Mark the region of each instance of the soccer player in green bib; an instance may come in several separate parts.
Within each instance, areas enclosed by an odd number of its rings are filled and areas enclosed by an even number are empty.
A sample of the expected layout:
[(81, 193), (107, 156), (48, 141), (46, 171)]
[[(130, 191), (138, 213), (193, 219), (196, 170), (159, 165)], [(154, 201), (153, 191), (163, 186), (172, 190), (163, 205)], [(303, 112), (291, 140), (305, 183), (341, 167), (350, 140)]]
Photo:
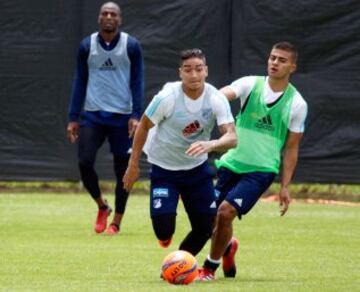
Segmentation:
[(268, 59), (268, 76), (249, 76), (238, 79), (228, 86), (221, 89), (229, 101), (240, 99), (241, 109), (237, 116), (236, 127), (238, 142), (237, 147), (229, 150), (216, 163), (218, 170), (218, 181), (215, 189), (218, 196), (218, 207), (215, 230), (212, 236), (210, 252), (199, 272), (199, 280), (214, 280), (216, 271), (222, 260), (222, 266), (225, 277), (235, 277), (236, 273), (235, 256), (238, 246), (238, 240), (232, 236), (233, 230), (232, 223), (234, 219), (248, 213), (271, 184), (280, 170), (282, 156), (282, 163), (281, 189), (279, 194), (280, 214), (283, 215), (287, 212), (290, 201), (290, 196), (288, 188), (297, 163), (299, 144), (304, 131), (304, 124), (307, 113), (307, 105), (301, 95), (289, 81), (290, 75), (296, 70), (297, 56), (297, 51), (293, 45), (287, 42), (280, 42), (273, 46)]

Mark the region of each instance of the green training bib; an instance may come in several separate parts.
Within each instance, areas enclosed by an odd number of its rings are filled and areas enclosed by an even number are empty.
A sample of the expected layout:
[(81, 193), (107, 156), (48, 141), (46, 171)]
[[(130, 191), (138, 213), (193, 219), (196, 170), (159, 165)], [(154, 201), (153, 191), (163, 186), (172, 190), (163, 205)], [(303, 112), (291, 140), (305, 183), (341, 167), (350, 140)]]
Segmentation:
[(281, 97), (271, 105), (267, 105), (264, 100), (263, 94), (265, 81), (265, 77), (260, 76), (256, 78), (256, 82), (246, 103), (244, 110), (240, 111), (236, 118), (236, 127), (238, 143), (236, 148), (231, 149), (218, 160), (214, 162), (218, 168), (222, 166), (227, 168), (237, 173), (246, 173), (258, 171), (279, 173), (281, 156), (281, 152), (287, 137), (291, 105), (296, 90), (289, 82), (289, 84)]

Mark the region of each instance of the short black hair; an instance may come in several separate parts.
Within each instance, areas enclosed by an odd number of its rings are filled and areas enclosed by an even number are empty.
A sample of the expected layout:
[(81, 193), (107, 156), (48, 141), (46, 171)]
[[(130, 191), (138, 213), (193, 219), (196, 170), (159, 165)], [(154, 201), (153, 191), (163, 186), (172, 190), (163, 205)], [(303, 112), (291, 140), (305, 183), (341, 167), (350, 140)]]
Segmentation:
[(281, 41), (283, 42), (279, 42), (273, 45), (273, 49), (277, 49), (289, 52), (292, 54), (294, 62), (296, 63), (298, 56), (298, 52), (296, 47), (291, 43), (287, 41)]
[(110, 5), (116, 8), (116, 9), (120, 17), (122, 14), (121, 10), (120, 5), (115, 2), (109, 1), (110, 2), (103, 3), (100, 8), (100, 12), (102, 11), (104, 7)]
[(183, 62), (191, 58), (198, 58), (202, 60), (203, 60), (204, 64), (206, 64), (206, 59), (205, 54), (201, 51), (203, 50), (196, 48), (192, 48), (194, 49), (187, 49), (180, 52), (180, 66), (182, 66)]

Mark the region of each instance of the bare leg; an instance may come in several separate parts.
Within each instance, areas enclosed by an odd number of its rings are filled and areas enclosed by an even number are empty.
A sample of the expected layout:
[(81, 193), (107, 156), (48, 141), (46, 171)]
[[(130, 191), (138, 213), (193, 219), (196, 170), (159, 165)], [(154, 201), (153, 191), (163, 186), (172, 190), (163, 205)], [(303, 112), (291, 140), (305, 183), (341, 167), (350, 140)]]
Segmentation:
[(99, 208), (106, 206), (107, 206), (107, 203), (101, 195), (99, 196), (101, 197), (99, 197), (95, 199), (94, 199), (97, 204)]
[(114, 216), (114, 217), (111, 224), (114, 224), (118, 226), (121, 224), (121, 219), (122, 221), (123, 214), (119, 213), (115, 213)]
[(220, 260), (224, 253), (232, 237), (233, 231), (232, 227), (232, 223), (233, 219), (237, 216), (237, 212), (235, 208), (230, 204), (226, 201), (223, 201), (219, 207), (217, 214), (215, 228), (212, 236), (210, 254), (210, 258), (214, 260)]

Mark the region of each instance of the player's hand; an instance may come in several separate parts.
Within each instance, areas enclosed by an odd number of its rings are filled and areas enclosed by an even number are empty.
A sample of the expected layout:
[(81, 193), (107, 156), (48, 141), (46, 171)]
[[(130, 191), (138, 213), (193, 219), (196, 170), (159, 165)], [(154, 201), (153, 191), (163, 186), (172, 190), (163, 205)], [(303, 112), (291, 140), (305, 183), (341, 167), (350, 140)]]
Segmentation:
[(196, 157), (202, 154), (211, 152), (214, 147), (214, 141), (198, 141), (193, 143), (192, 143), (185, 153), (190, 156)]
[(280, 211), (280, 215), (283, 216), (287, 212), (290, 202), (291, 201), (289, 192), (287, 187), (281, 187), (279, 194), (279, 199)]
[(67, 135), (68, 139), (71, 143), (75, 143), (77, 141), (78, 137), (78, 131), (80, 126), (78, 122), (69, 122), (67, 128)]
[(138, 128), (139, 121), (137, 119), (131, 118), (130, 118), (128, 122), (128, 130), (129, 138), (133, 137), (134, 133), (135, 133), (137, 126)]
[(139, 177), (139, 175), (140, 171), (138, 166), (131, 166), (129, 165), (124, 175), (122, 180), (124, 185), (124, 189), (128, 192), (130, 192), (134, 184), (137, 180)]

